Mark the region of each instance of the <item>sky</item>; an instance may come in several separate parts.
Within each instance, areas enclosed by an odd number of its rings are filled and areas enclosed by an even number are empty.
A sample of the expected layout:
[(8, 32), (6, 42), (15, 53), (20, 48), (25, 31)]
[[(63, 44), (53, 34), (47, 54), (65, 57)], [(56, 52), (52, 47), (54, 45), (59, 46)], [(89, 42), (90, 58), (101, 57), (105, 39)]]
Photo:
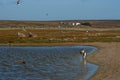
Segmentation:
[(106, 19), (109, 20), (120, 20), (120, 9), (119, 11), (120, 5), (120, 0), (20, 0), (20, 4), (18, 5), (16, 4), (17, 0), (0, 0), (0, 20), (33, 20), (37, 21), (50, 20), (102, 20)]

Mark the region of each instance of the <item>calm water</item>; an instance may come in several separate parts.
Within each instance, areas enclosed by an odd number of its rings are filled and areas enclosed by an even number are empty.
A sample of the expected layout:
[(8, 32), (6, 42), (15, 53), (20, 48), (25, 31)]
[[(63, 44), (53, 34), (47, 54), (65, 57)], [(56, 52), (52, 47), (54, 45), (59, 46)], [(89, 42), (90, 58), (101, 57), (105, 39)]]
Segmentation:
[(95, 65), (87, 62), (88, 61), (83, 61), (79, 52), (83, 47), (87, 52), (89, 54), (94, 52), (98, 49), (97, 48), (88, 46), (64, 46), (46, 47), (6, 47), (2, 46), (1, 48), (0, 46), (0, 80), (86, 80), (91, 76), (94, 74), (98, 67), (98, 66)]

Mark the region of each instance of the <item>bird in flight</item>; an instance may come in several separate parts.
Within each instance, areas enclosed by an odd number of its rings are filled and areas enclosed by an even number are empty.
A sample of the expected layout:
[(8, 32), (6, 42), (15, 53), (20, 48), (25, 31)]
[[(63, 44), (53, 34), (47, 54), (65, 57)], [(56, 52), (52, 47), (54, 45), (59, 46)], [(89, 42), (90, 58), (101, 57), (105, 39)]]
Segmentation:
[(17, 5), (20, 5), (20, 0), (17, 0)]

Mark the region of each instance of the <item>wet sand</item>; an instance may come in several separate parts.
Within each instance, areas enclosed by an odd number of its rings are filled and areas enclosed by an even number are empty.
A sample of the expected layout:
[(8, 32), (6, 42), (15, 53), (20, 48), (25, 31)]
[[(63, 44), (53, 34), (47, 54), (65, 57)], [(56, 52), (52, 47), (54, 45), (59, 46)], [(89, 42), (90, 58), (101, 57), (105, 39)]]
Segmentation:
[(93, 77), (92, 76), (90, 80), (120, 80), (120, 42), (103, 43), (98, 43), (98, 42), (96, 43), (89, 43), (89, 45), (92, 45), (98, 47), (99, 49), (96, 53), (91, 55), (88, 57), (88, 61), (92, 62), (93, 63), (98, 64), (100, 66), (99, 69)]
[[(87, 57), (87, 61), (91, 62), (100, 66), (98, 70), (95, 74), (96, 75), (94, 75), (89, 79), (92, 80), (120, 80), (120, 75), (119, 77), (120, 73), (120, 42), (94, 42), (90, 43), (58, 43), (42, 44), (27, 44), (26, 45), (39, 46), (39, 45), (42, 46), (55, 46), (60, 45), (58, 46), (62, 45), (61, 46), (65, 45), (69, 46), (70, 45), (89, 45), (94, 46), (98, 48), (99, 48), (99, 50), (93, 54), (92, 54)], [(17, 45), (21, 45), (21, 46), (26, 44), (16, 44)]]

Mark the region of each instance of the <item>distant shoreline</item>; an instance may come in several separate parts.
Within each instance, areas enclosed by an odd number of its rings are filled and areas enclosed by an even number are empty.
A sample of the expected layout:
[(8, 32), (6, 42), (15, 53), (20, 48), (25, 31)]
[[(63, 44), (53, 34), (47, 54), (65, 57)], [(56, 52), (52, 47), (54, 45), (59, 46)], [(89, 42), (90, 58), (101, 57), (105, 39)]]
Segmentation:
[(36, 22), (53, 22), (66, 21), (120, 21), (120, 19), (73, 19), (69, 20), (71, 19), (66, 20), (68, 19), (64, 20), (60, 19), (62, 20), (0, 20), (1, 21), (23, 21)]
[[(78, 27), (85, 27), (100, 28), (120, 28), (120, 20), (53, 20), (49, 21), (51, 20), (45, 21), (36, 21), (22, 20), (0, 20), (0, 28), (14, 28), (18, 27), (16, 28), (20, 27), (19, 28), (23, 27), (28, 28), (39, 28), (43, 27), (41, 28), (50, 27), (57, 28), (61, 27), (65, 28), (64, 27), (66, 28), (69, 27), (67, 28), (71, 27), (75, 27), (73, 28)], [(80, 25), (76, 25), (78, 26), (71, 24), (74, 23), (78, 23), (79, 21)]]

